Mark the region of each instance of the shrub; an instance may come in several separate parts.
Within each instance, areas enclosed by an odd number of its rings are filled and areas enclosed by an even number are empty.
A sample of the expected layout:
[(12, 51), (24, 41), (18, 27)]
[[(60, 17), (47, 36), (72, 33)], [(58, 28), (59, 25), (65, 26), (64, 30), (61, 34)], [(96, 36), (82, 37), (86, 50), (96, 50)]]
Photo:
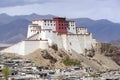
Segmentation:
[(96, 73), (92, 73), (94, 74), (90, 74), (90, 77), (98, 77)]
[(57, 61), (57, 59), (56, 59), (52, 56), (46, 51), (45, 50), (41, 52), (43, 53), (41, 54), (43, 58), (48, 59), (49, 59), (51, 63), (56, 63)]
[(56, 51), (58, 51), (58, 47), (57, 44), (54, 44), (50, 47)]
[(62, 60), (63, 62), (66, 66), (70, 66), (75, 65), (73, 66), (80, 65), (81, 65), (81, 62), (79, 60), (75, 59), (71, 59), (68, 57), (67, 57)]

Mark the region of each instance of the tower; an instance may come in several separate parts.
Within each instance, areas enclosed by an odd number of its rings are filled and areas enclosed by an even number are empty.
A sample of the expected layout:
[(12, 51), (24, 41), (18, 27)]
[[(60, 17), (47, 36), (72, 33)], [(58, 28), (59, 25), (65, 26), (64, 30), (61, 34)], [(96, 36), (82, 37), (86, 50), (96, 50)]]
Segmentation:
[(61, 34), (67, 34), (67, 23), (66, 18), (56, 17), (52, 19), (55, 21), (56, 27), (56, 32), (57, 32)]

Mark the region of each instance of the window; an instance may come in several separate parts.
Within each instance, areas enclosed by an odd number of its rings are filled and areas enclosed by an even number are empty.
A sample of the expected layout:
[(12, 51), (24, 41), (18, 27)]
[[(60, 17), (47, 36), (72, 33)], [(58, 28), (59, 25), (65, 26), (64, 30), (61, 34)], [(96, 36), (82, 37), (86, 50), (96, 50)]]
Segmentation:
[(67, 28), (70, 30), (70, 27)]

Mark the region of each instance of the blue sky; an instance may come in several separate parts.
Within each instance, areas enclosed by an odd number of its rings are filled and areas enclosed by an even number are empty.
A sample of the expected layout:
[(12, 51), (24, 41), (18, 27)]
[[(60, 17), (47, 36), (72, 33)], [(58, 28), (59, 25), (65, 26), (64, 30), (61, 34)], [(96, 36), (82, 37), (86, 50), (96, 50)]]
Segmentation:
[(114, 22), (119, 22), (120, 24), (120, 0), (0, 0), (0, 13), (6, 13), (10, 15), (25, 15), (35, 13), (42, 15), (50, 14), (58, 16), (66, 17), (71, 18), (78, 18), (76, 17), (83, 18), (89, 18), (97, 20), (100, 19), (106, 19), (110, 20)]

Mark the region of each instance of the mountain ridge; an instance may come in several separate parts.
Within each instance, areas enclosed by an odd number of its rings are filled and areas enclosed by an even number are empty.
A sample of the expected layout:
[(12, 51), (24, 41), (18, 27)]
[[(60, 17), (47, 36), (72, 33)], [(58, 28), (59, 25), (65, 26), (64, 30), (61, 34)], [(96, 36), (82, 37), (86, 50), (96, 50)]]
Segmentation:
[[(32, 20), (33, 19), (37, 18), (39, 19), (43, 18), (42, 19), (46, 18), (50, 19), (56, 16), (52, 15), (49, 15), (51, 14), (45, 15), (39, 15), (35, 13), (28, 15), (21, 15), (11, 16), (7, 14), (3, 13), (4, 14), (0, 14), (0, 19), (1, 17), (0, 24), (0, 43), (14, 43), (19, 42), (19, 41), (24, 39), (26, 37), (27, 29), (28, 24), (30, 24)], [(93, 33), (93, 37), (97, 39), (98, 41), (103, 42), (109, 42), (113, 40), (117, 40), (120, 39), (120, 34), (119, 29), (120, 31), (120, 25), (119, 23), (115, 23), (105, 19), (95, 20), (94, 20), (87, 18), (69, 18), (67, 19), (75, 20), (76, 22), (76, 26), (81, 26), (79, 27), (83, 26), (88, 28), (88, 32), (89, 31)], [(10, 38), (17, 36), (18, 34), (18, 39), (17, 37), (12, 39)], [(22, 38), (19, 38), (20, 37)]]

